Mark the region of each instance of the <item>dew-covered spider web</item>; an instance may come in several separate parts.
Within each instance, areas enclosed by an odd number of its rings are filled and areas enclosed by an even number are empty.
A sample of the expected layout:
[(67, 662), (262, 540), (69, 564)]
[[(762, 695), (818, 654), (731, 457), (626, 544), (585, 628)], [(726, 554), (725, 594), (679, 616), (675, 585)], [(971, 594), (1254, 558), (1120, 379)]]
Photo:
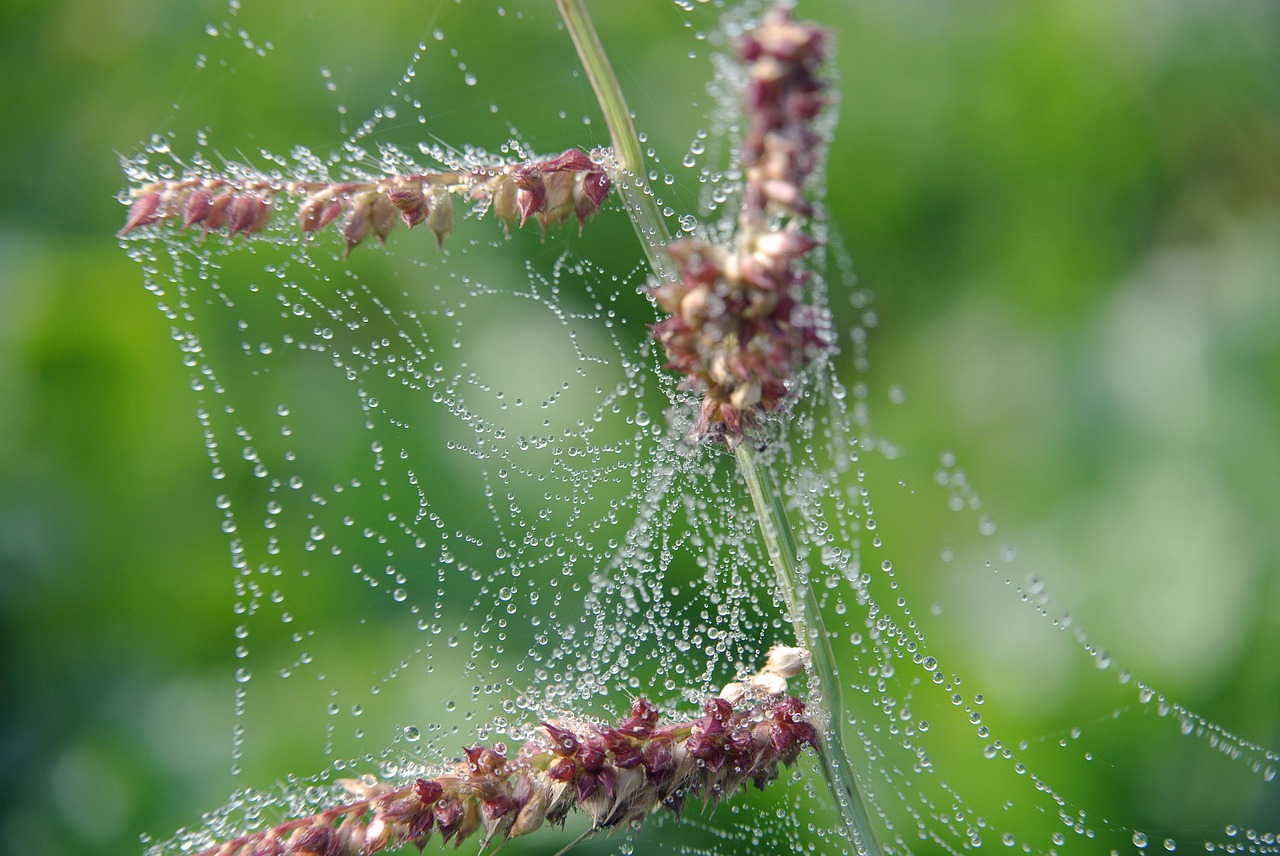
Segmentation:
[[(793, 636), (732, 454), (687, 441), (694, 405), (666, 371), (646, 327), (659, 318), (644, 290), (651, 273), (616, 196), (583, 228), (505, 230), (483, 203), (463, 204), (441, 250), (422, 227), (348, 249), (336, 226), (301, 235), (286, 204), (262, 234), (232, 237), (159, 223), (126, 236), (191, 378), (192, 404), (212, 469), (211, 495), (228, 542), (235, 719), (228, 752), (242, 791), (155, 852), (187, 852), (328, 804), (341, 777), (410, 778), (479, 741), (519, 744), (540, 720), (565, 715), (614, 720), (641, 694), (669, 713), (688, 712)], [(852, 759), (887, 853), (933, 854), (997, 847), (1025, 853), (1275, 852), (1280, 809), (1275, 751), (1193, 711), (1115, 660), (1052, 593), (1056, 585), (1002, 537), (955, 454), (903, 449), (876, 428), (882, 382), (867, 347), (877, 321), (832, 223), (812, 281), (817, 300), (830, 301), (840, 332), (827, 363), (813, 368), (791, 412), (769, 424), (759, 443), (783, 490), (802, 555), (821, 600), (841, 674)], [(367, 11), (307, 2), (287, 14), (237, 1), (208, 22), (209, 42), (168, 129), (127, 162), (130, 184), (191, 174), (249, 181), (346, 181), (437, 170), (461, 171), (608, 145), (608, 134), (552, 3), (483, 1), (416, 4), (370, 25)], [(722, 237), (731, 227), (742, 178), (733, 161), (740, 71), (724, 54), (758, 9), (666, 0), (645, 4), (594, 4), (593, 11), (649, 146), (649, 182), (675, 232)], [(811, 757), (766, 790), (582, 842), (580, 852), (846, 852), (849, 847)], [(999, 661), (1005, 644), (999, 629), (1044, 660), (1014, 658), (1012, 681), (1038, 687), (1059, 676), (1088, 698), (1088, 717), (1024, 716), (1025, 696), (1007, 703), (971, 676), (975, 634)], [(571, 824), (507, 843), (508, 852), (556, 852), (583, 830)], [(218, 105), (254, 94), (260, 128), (229, 127)], [(331, 136), (291, 139), (291, 112), (325, 116)], [(1112, 811), (1117, 793), (1184, 794), (1172, 810), (1155, 800)], [(291, 63), (316, 70), (309, 90), (272, 89)], [(945, 578), (903, 559), (917, 542), (929, 544)], [(326, 58), (310, 57), (314, 32), (345, 32)], [(1131, 743), (1172, 760), (1133, 769)]]

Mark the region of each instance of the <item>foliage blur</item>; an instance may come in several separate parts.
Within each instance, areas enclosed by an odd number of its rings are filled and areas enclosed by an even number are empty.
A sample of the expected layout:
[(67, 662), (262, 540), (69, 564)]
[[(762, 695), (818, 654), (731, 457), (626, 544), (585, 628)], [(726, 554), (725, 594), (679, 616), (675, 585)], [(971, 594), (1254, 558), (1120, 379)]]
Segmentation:
[[(863, 285), (875, 294), (868, 374), (841, 366), (846, 382), (866, 384), (874, 431), (900, 450), (877, 501), (911, 597), (966, 605), (933, 639), (994, 700), (1008, 732), (1041, 735), (1096, 712), (1078, 686), (1088, 658), (1020, 629), (1030, 611), (1013, 600), (966, 599), (964, 576), (938, 554), (951, 525), (944, 503), (897, 500), (897, 480), (928, 490), (943, 451), (954, 453), (1017, 560), (1011, 575), (1038, 574), (1098, 642), (1148, 683), (1257, 744), (1280, 746), (1280, 335), (1280, 7), (1268, 2), (940, 4), (802, 0), (799, 12), (836, 30), (842, 107), (828, 171), (830, 208)], [(297, 61), (235, 65), (248, 84), (209, 92), (191, 65), (210, 48), (205, 23), (227, 20), (226, 3), (147, 0), (11, 0), (0, 9), (0, 652), (0, 852), (48, 854), (137, 852), (139, 832), (163, 837), (230, 793), (231, 577), (188, 379), (164, 320), (113, 236), (123, 220), (119, 158), (162, 129), (249, 129), (244, 138), (276, 152), (302, 142), (319, 151), (345, 137), (319, 70), (335, 57), (361, 58), (339, 69), (353, 117), (385, 96), (432, 25), (431, 4), (309, 2), (305, 19), (289, 4), (244, 4), (257, 29)], [(690, 40), (668, 0), (591, 5), (653, 147), (677, 160), (693, 126), (667, 56), (687, 51)], [(1119, 736), (1094, 782), (1113, 817), (1181, 818), (1192, 830), (1218, 787), (1186, 742), (1137, 736)], [(466, 52), (503, 51), (536, 105), (542, 56), (572, 62), (567, 38), (549, 23), (545, 45), (512, 44), (488, 24), (464, 35)], [(460, 142), (471, 132), (450, 118), (466, 95), (442, 92), (437, 133)], [(1242, 810), (1280, 827), (1280, 801), (1273, 786)], [(396, 253), (435, 252), (418, 234)], [(603, 250), (639, 257), (624, 235)], [(546, 147), (573, 145), (562, 122)]]

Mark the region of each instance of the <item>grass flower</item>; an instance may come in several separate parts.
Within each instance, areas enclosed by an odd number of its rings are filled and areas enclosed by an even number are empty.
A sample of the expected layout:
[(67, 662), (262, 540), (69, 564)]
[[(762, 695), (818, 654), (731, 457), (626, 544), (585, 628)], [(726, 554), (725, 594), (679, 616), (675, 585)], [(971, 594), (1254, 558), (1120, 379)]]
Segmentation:
[(716, 245), (695, 237), (670, 244), (667, 251), (678, 265), (680, 280), (660, 283), (650, 291), (666, 317), (652, 326), (652, 334), (665, 348), (668, 368), (683, 375), (680, 388), (702, 394), (701, 410), (691, 433), (695, 440), (721, 440), (733, 447), (768, 414), (782, 409), (794, 391), (798, 370), (829, 348), (829, 313), (803, 299), (807, 277), (799, 265), (818, 242), (801, 231), (802, 220), (815, 212), (803, 193), (805, 184), (819, 161), (823, 141), (813, 122), (827, 102), (824, 81), (816, 75), (826, 55), (824, 31), (814, 25), (795, 22), (787, 9), (775, 8), (738, 45), (738, 55), (747, 65), (748, 83), (743, 97), (749, 124), (740, 152), (746, 180), (737, 233), (731, 245)]
[(229, 235), (258, 233), (268, 226), (281, 199), (300, 198), (295, 216), (302, 233), (318, 232), (341, 218), (348, 253), (371, 235), (382, 243), (400, 221), (410, 228), (424, 222), (440, 243), (452, 232), (455, 219), (454, 196), (461, 196), (492, 212), (507, 227), (516, 221), (522, 227), (532, 217), (544, 231), (576, 217), (580, 230), (606, 199), (612, 183), (604, 168), (581, 150), (570, 149), (555, 157), (465, 170), (397, 175), (375, 180), (340, 182), (304, 181), (241, 181), (220, 177), (191, 176), (153, 182), (133, 190), (122, 236), (138, 228), (166, 221), (181, 221), (182, 230), (198, 226), (206, 233), (219, 230)]
[(690, 796), (712, 805), (753, 784), (762, 790), (777, 777), (779, 765), (791, 766), (806, 748), (818, 749), (817, 732), (799, 698), (787, 695), (786, 672), (794, 676), (808, 653), (784, 648), (759, 674), (734, 682), (705, 703), (701, 715), (686, 720), (662, 721), (657, 709), (644, 698), (635, 698), (627, 715), (612, 726), (569, 718), (542, 722), (538, 733), (513, 753), (503, 744), (465, 748), (463, 759), (438, 772), (403, 783), (386, 783), (369, 777), (339, 782), (353, 799), (310, 816), (236, 838), (206, 849), (200, 856), (364, 856), (408, 844), (423, 848), (435, 835), (443, 845), (479, 835), (481, 850), (536, 831), (547, 824), (562, 825), (572, 812), (586, 814), (591, 824), (583, 836), (640, 822), (662, 810), (678, 816)]

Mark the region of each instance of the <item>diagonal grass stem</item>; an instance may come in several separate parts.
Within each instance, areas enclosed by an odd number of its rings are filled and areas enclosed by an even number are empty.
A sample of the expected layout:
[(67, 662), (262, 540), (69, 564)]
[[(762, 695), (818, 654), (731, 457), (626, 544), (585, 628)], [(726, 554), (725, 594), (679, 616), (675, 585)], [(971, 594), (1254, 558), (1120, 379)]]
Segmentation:
[(630, 112), (613, 70), (582, 0), (557, 0), (557, 7), (569, 32), (607, 123), (617, 165), (620, 171), (616, 184), (652, 270), (662, 280), (675, 281), (679, 276), (673, 261), (659, 249), (671, 241), (670, 231), (654, 196), (645, 179), (644, 158)]
[(844, 717), (839, 674), (830, 641), (807, 570), (799, 561), (790, 523), (772, 473), (748, 443), (738, 443), (734, 450), (738, 468), (750, 495), (779, 590), (786, 604), (798, 645), (811, 653), (811, 691), (809, 702), (820, 715), (823, 749), (819, 754), (824, 775), (859, 856), (876, 856), (881, 852), (855, 777), (843, 738)]

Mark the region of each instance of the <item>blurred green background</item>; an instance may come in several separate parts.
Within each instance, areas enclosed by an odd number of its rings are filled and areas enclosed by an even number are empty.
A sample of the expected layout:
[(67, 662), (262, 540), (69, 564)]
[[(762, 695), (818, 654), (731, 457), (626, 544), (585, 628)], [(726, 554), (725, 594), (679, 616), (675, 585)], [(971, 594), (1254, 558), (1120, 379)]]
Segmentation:
[[(894, 483), (930, 490), (941, 452), (953, 452), (1017, 556), (1014, 576), (1037, 573), (1096, 639), (1144, 680), (1245, 738), (1280, 746), (1280, 101), (1280, 6), (1270, 2), (868, 3), (814, 1), (800, 11), (837, 31), (842, 111), (829, 166), (829, 205), (864, 287), (875, 294), (868, 376), (842, 365), (847, 381), (866, 383), (874, 431), (902, 447), (882, 486), (883, 528), (916, 601), (968, 604), (934, 639), (995, 699), (1005, 729), (1035, 735), (1097, 712), (1070, 676), (1087, 658), (1010, 640), (1029, 610), (967, 598), (967, 584), (939, 554), (954, 523), (936, 502), (896, 502)], [(341, 141), (337, 102), (359, 118), (385, 98), (440, 11), (403, 1), (368, 7), (327, 2), (245, 9), (251, 37), (275, 42), (262, 64), (234, 56), (237, 39), (206, 34), (232, 20), (226, 4), (146, 0), (10, 0), (0, 10), (0, 643), (0, 844), (5, 853), (135, 853), (141, 831), (164, 837), (228, 795), (232, 579), (186, 371), (136, 267), (117, 246), (121, 153), (134, 153), (153, 132), (174, 129), (181, 144), (201, 127), (279, 152), (298, 142), (320, 151)], [(593, 3), (598, 25), (654, 147), (674, 164), (701, 120), (681, 104), (695, 60), (675, 63), (694, 43), (669, 2)], [(1109, 748), (1109, 814), (1185, 817), (1218, 786), (1174, 744), (1136, 736)], [(562, 32), (525, 25), (545, 41), (524, 44), (489, 22), (450, 30), (462, 53), (484, 68), (505, 56), (536, 108), (540, 74), (554, 83), (572, 57)], [(470, 139), (468, 104), (455, 74), (431, 109), (451, 143)], [(1280, 826), (1280, 802), (1272, 786), (1240, 811)], [(564, 122), (547, 124), (547, 151), (574, 143)], [(342, 97), (327, 92), (318, 69), (333, 64)], [(192, 68), (231, 56), (229, 73)], [(636, 250), (620, 239), (607, 248), (624, 260)], [(536, 146), (539, 126), (519, 123)]]

